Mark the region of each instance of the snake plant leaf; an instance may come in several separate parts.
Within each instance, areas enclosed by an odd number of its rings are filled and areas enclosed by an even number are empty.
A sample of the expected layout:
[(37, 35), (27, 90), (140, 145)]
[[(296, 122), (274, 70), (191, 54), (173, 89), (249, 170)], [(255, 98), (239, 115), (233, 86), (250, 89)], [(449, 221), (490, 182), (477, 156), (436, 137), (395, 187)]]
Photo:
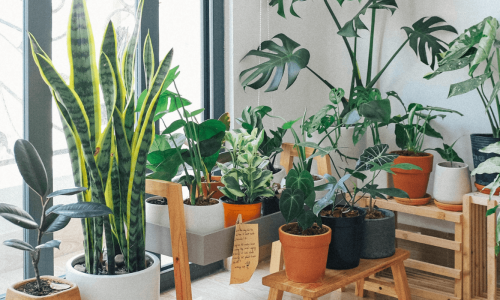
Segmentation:
[[(117, 36), (111, 19), (106, 27), (102, 44), (101, 49), (101, 57), (103, 52), (108, 58), (112, 68), (117, 88), (116, 89), (116, 99), (115, 103), (117, 108), (121, 112), (124, 110), (126, 102), (126, 93), (125, 88), (121, 74), (119, 68), (118, 47)], [(108, 115), (108, 119), (112, 118)], [(102, 84), (102, 77), (101, 80), (101, 86)]]
[(88, 189), (85, 187), (76, 187), (74, 188), (64, 189), (53, 192), (48, 195), (47, 198), (52, 198), (58, 196), (65, 195), (65, 196), (78, 194), (79, 193), (86, 191)]
[(427, 57), (426, 48), (430, 49), (431, 61), (430, 68), (434, 69), (435, 61), (440, 59), (439, 54), (447, 49), (445, 47), (445, 42), (430, 34), (439, 31), (445, 31), (459, 34), (454, 27), (450, 25), (440, 25), (440, 23), (445, 23), (445, 20), (437, 16), (433, 16), (428, 18), (425, 17), (420, 19), (412, 25), (412, 28), (408, 27), (401, 27), (407, 34), (410, 46), (423, 63), (429, 65)]
[(69, 223), (71, 219), (70, 217), (60, 215), (53, 213), (53, 210), (61, 206), (63, 206), (63, 204), (59, 204), (51, 207), (46, 211), (44, 221), (40, 229), (43, 232), (52, 233), (62, 229), (66, 227)]
[(57, 240), (52, 240), (37, 246), (36, 245), (35, 249), (40, 249), (55, 248), (59, 249), (59, 247), (61, 243), (61, 241)]
[(85, 0), (74, 0), (72, 3), (71, 14), (68, 31), (68, 49), (70, 65), (70, 83), (69, 87), (77, 94), (82, 103), (88, 119), (88, 129), (90, 136), (90, 145), (93, 150), (101, 132), (100, 126), (101, 122), (99, 80), (99, 74), (97, 70), (94, 39)]
[(106, 216), (113, 213), (110, 208), (103, 204), (92, 202), (82, 202), (78, 203), (74, 203), (68, 204), (58, 207), (51, 212), (72, 218), (89, 218), (102, 216)]
[(310, 210), (306, 211), (302, 211), (302, 213), (297, 217), (297, 221), (301, 229), (304, 230), (310, 228), (316, 223), (320, 226), (322, 225), (321, 218), (322, 217), (317, 216)]
[(377, 100), (366, 103), (361, 104), (358, 111), (360, 115), (375, 123), (389, 123), (390, 120), (391, 110), (390, 100), (386, 99), (380, 99), (382, 100)]
[(17, 249), (25, 251), (34, 252), (35, 250), (35, 248), (29, 244), (23, 241), (16, 239), (10, 239), (3, 242), (4, 245)]
[(363, 170), (369, 167), (370, 169), (372, 164), (374, 163), (378, 165), (383, 165), (389, 162), (392, 162), (399, 156), (395, 154), (391, 154), (387, 153), (389, 146), (386, 144), (380, 144), (368, 148), (364, 150), (358, 161), (356, 165), (356, 170)]
[(146, 97), (148, 93), (148, 89), (144, 89), (137, 100), (137, 104), (135, 108), (134, 112), (140, 112), (142, 110), (142, 106)]
[(111, 168), (111, 158), (112, 138), (112, 134), (113, 128), (112, 123), (112, 119), (109, 119), (108, 123), (97, 144), (96, 151), (94, 154), (96, 163), (99, 170), (101, 174), (101, 182), (106, 183), (110, 168)]
[(474, 55), (470, 55), (458, 59), (449, 61), (447, 64), (442, 65), (437, 69), (435, 71), (424, 76), (425, 79), (431, 79), (444, 72), (452, 71), (464, 68), (470, 64), (474, 58)]
[(12, 223), (23, 228), (28, 229), (38, 229), (38, 224), (34, 220), (28, 213), (21, 209), (13, 205), (5, 203), (0, 203), (0, 216)]
[(491, 174), (500, 173), (500, 157), (494, 157), (490, 158), (478, 165), (478, 167), (472, 171), (471, 176), (478, 174)]
[(282, 193), (279, 203), (280, 210), (287, 223), (292, 221), (300, 215), (303, 210), (304, 204), (304, 200), (305, 196), (302, 190), (296, 189), (286, 188)]
[(258, 65), (245, 70), (241, 72), (239, 78), (244, 89), (247, 87), (254, 89), (261, 89), (269, 80), (275, 69), (275, 74), (271, 82), (266, 90), (268, 92), (277, 90), (282, 80), (285, 69), (285, 64), (287, 67), (288, 81), (286, 89), (288, 89), (295, 81), (299, 74), (300, 70), (307, 67), (310, 56), (309, 50), (303, 48), (296, 50), (300, 45), (283, 34), (277, 34), (274, 38), (281, 40), (282, 46), (279, 45), (272, 40), (268, 40), (261, 43), (260, 50), (251, 50), (244, 56), (242, 60), (250, 56), (255, 56), (269, 59)]
[(20, 173), (27, 185), (41, 197), (45, 196), (49, 193), (48, 180), (46, 170), (40, 157), (34, 146), (27, 140), (19, 139), (15, 142), (14, 149), (14, 155), (16, 163)]
[(137, 7), (135, 25), (132, 35), (123, 54), (122, 63), (123, 76), (124, 80), (124, 84), (126, 91), (126, 99), (130, 99), (132, 92), (134, 89), (134, 77), (135, 67), (136, 53), (142, 16), (142, 12), (144, 4), (144, 0), (141, 0)]
[(146, 86), (149, 89), (151, 85), (151, 81), (154, 75), (154, 55), (153, 48), (151, 40), (149, 33), (149, 29), (145, 40), (143, 52), (143, 61), (145, 74)]
[(455, 96), (464, 94), (469, 92), (477, 88), (483, 84), (490, 77), (492, 73), (490, 72), (485, 74), (484, 74), (477, 77), (471, 78), (467, 80), (457, 83), (451, 85), (449, 91), (448, 98)]
[(117, 86), (116, 77), (114, 73), (112, 64), (108, 57), (107, 57), (105, 53), (101, 53), (99, 64), (99, 76), (103, 95), (106, 108), (107, 117), (108, 121), (112, 119), (112, 114), (116, 104), (117, 94)]
[(307, 171), (303, 171), (299, 174), (295, 169), (289, 170), (286, 180), (286, 188), (298, 189), (302, 191), (304, 195), (304, 201), (309, 207), (313, 207), (315, 198), (314, 185), (314, 180), (311, 174)]
[[(489, 57), (491, 49), (496, 37), (497, 31), (499, 27), (499, 22), (494, 18), (485, 21), (484, 28), (482, 33), (482, 37), (477, 45), (477, 51), (471, 64), (469, 71), (469, 76), (472, 76), (474, 72), (481, 62), (485, 60)], [(488, 71), (488, 67), (486, 70)]]

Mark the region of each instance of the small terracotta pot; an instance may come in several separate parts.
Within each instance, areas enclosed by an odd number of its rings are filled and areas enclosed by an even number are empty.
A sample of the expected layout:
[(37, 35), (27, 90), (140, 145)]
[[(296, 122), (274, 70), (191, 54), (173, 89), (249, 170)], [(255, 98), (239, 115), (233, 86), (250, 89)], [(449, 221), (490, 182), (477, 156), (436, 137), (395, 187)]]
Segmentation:
[(81, 300), (80, 293), (79, 289), (77, 285), (67, 280), (52, 276), (41, 276), (41, 279), (44, 279), (54, 281), (58, 283), (67, 284), (71, 286), (71, 288), (59, 292), (51, 295), (43, 296), (34, 296), (15, 290), (19, 287), (36, 280), (35, 278), (28, 279), (17, 283), (9, 287), (6, 294), (6, 300), (25, 300), (32, 299), (55, 300)]
[(288, 234), (282, 230), (285, 225), (282, 225), (279, 229), (279, 236), (283, 247), (286, 276), (289, 280), (300, 283), (314, 283), (321, 279), (325, 273), (329, 247), (331, 240), (332, 230), (327, 225), (322, 226), (328, 228), (328, 232), (320, 235), (308, 236), (303, 236)]
[(262, 202), (256, 202), (248, 204), (241, 204), (229, 203), (230, 199), (224, 196), (219, 199), (222, 201), (224, 209), (224, 227), (226, 228), (235, 225), (239, 214), (243, 215), (242, 216), (242, 222), (244, 222), (256, 219), (261, 216)]
[(211, 176), (212, 181), (216, 181), (210, 183), (210, 188), (208, 187), (208, 183), (206, 182), (202, 182), (202, 189), (205, 195), (207, 195), (211, 192), (214, 191), (216, 192), (212, 195), (212, 198), (217, 199), (219, 199), (225, 195), (218, 189), (219, 186), (223, 187), (224, 185), (221, 181), (221, 176)]
[[(486, 189), (484, 185), (478, 184), (476, 181), (474, 184), (478, 192), (489, 195), (491, 191), (490, 189)], [(494, 194), (496, 196), (500, 195), (500, 188), (497, 188)]]
[(405, 191), (409, 196), (409, 198), (422, 198), (425, 196), (429, 180), (429, 177), (433, 167), (433, 155), (426, 153), (426, 156), (400, 156), (394, 160), (394, 164), (409, 163), (419, 167), (423, 170), (406, 170), (395, 168), (391, 169), (395, 174), (392, 175), (393, 179), (394, 187)]

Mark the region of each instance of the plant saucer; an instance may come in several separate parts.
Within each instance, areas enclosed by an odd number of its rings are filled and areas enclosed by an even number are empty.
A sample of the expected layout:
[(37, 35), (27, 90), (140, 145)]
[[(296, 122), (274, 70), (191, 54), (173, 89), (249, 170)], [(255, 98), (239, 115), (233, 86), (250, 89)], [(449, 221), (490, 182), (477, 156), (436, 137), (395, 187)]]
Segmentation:
[(460, 212), (463, 211), (463, 205), (461, 204), (449, 204), (440, 202), (434, 199), (434, 204), (440, 209), (448, 211)]
[(422, 198), (404, 198), (394, 197), (397, 203), (407, 205), (417, 206), (424, 205), (428, 204), (431, 199), (432, 198), (430, 194), (424, 194), (426, 195)]
[[(474, 182), (475, 187), (476, 187), (478, 192), (485, 194), (490, 194), (491, 189), (482, 189), (486, 187), (483, 185), (477, 184), (479, 183)], [(494, 195), (498, 196), (500, 193), (500, 188), (497, 188)]]

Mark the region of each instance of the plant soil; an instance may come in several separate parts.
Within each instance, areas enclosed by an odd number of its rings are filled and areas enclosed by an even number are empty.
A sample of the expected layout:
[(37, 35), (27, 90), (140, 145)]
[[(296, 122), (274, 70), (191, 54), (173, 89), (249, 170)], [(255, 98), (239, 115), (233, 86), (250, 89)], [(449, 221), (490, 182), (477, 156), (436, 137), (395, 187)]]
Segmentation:
[(162, 199), (149, 199), (145, 201), (148, 203), (158, 205), (168, 205), (168, 203), (167, 198), (163, 197)]
[(359, 212), (356, 210), (351, 210), (346, 213), (342, 213), (342, 209), (338, 207), (333, 210), (324, 210), (320, 212), (320, 216), (330, 217), (339, 218), (351, 218), (359, 216)]
[(367, 215), (366, 213), (365, 219), (381, 219), (385, 218), (385, 216), (381, 211), (374, 209), (372, 211), (368, 210)]
[(397, 151), (393, 151), (390, 153), (396, 154), (402, 156), (411, 156), (418, 157), (427, 156), (430, 154), (423, 152), (417, 152), (405, 150), (401, 150)]
[(288, 234), (297, 235), (307, 236), (320, 235), (325, 233), (328, 232), (328, 228), (324, 227), (320, 227), (315, 224), (312, 227), (305, 230), (302, 230), (298, 224), (299, 223), (291, 223), (293, 224), (288, 224), (284, 226), (283, 226), (282, 230)]
[[(214, 205), (219, 203), (219, 200), (218, 200), (211, 198), (215, 191), (213, 191), (209, 193), (207, 197), (206, 197), (203, 195), (198, 196), (195, 200), (195, 206), (205, 206)], [(182, 202), (186, 205), (193, 205), (191, 204), (191, 200), (189, 197)]]
[(37, 284), (36, 280), (30, 282), (24, 285), (17, 288), (15, 289), (18, 291), (29, 295), (36, 296), (46, 296), (54, 294), (65, 291), (66, 290), (56, 290), (51, 288), (49, 284), (54, 283), (60, 284), (63, 282), (54, 281), (45, 279), (41, 279), (41, 291), (37, 291)]
[(312, 175), (314, 181), (318, 181), (322, 179), (323, 178), (316, 175)]

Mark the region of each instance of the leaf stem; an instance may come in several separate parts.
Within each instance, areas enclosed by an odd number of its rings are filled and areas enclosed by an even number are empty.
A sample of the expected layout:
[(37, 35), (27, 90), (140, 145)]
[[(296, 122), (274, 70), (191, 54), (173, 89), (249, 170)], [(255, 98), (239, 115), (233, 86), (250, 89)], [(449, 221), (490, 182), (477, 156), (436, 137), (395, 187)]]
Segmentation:
[(407, 38), (407, 39), (399, 48), (390, 59), (383, 68), (375, 77), (374, 79), (367, 84), (366, 88), (372, 88), (374, 85), (385, 71), (394, 59), (399, 53), (409, 40), (409, 38)]
[(376, 13), (376, 9), (372, 9), (371, 29), (370, 32), (370, 44), (369, 49), (368, 66), (366, 82), (370, 82), (371, 80), (372, 65), (373, 55), (374, 32), (375, 27)]

